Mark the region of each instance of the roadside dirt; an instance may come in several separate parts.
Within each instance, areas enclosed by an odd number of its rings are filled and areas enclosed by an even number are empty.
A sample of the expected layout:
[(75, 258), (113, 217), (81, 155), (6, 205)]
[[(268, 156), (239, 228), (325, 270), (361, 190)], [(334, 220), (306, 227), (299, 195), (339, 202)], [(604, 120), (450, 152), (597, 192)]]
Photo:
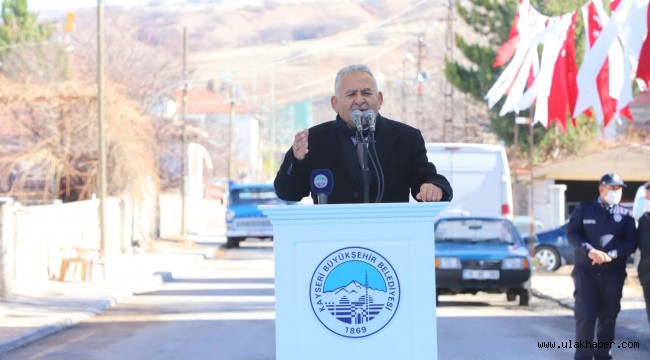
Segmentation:
[[(627, 277), (625, 281), (625, 287), (632, 291), (634, 294), (638, 294), (642, 297), (642, 289), (639, 282), (638, 274), (636, 266), (628, 266), (626, 270), (627, 272)], [(559, 268), (555, 273), (560, 274), (566, 275), (570, 276), (571, 272), (573, 269), (573, 265), (566, 265)]]

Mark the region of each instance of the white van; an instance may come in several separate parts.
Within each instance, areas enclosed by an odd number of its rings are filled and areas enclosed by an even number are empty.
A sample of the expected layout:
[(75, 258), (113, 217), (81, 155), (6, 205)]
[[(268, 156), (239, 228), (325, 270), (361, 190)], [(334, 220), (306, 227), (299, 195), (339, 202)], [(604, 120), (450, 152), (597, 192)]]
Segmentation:
[(505, 149), (501, 145), (461, 143), (426, 143), (428, 160), (436, 166), (437, 172), (443, 175), (450, 181), (453, 191), (453, 198), (449, 206), (443, 214), (464, 214), (474, 216), (504, 216), (513, 220), (513, 202), (510, 171)]
[(643, 185), (638, 188), (635, 196), (632, 208), (634, 217), (637, 222), (646, 210), (645, 207), (645, 201), (646, 187), (644, 183)]

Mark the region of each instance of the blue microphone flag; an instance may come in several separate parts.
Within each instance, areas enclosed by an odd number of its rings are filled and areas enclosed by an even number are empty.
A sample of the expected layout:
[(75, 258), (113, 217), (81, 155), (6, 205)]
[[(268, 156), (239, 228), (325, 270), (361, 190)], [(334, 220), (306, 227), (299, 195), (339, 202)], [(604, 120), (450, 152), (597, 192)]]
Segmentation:
[(310, 182), (311, 192), (317, 195), (326, 194), (326, 195), (331, 193), (333, 189), (334, 181), (332, 172), (328, 169), (314, 169), (311, 174), (310, 178)]

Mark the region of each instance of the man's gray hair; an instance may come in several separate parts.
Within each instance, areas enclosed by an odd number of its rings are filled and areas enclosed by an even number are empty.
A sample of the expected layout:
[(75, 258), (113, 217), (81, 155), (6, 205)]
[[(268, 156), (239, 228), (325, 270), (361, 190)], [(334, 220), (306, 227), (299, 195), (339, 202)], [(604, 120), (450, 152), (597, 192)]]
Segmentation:
[(339, 96), (338, 95), (339, 88), (341, 80), (346, 75), (358, 72), (362, 72), (366, 73), (371, 76), (374, 84), (375, 90), (379, 90), (378, 89), (377, 81), (374, 76), (370, 69), (364, 64), (354, 64), (345, 67), (339, 70), (336, 76), (335, 82), (334, 87), (335, 85), (335, 95)]

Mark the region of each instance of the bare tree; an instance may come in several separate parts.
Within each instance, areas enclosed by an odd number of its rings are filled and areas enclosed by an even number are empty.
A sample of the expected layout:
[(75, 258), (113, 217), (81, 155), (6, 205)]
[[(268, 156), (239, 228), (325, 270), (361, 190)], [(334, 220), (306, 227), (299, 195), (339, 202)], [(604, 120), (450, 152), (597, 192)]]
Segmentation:
[[(95, 88), (68, 82), (54, 85), (34, 85), (12, 84), (5, 86), (9, 81), (4, 80), (0, 89), (0, 103), (6, 105), (4, 114), (13, 124), (12, 133), (2, 134), (13, 140), (4, 144), (0, 158), (0, 188), (6, 189), (7, 195), (15, 197), (22, 201), (37, 201), (41, 202), (57, 199), (68, 201), (89, 199), (95, 191), (98, 161), (97, 150), (97, 100)], [(126, 193), (134, 197), (158, 185), (157, 165), (154, 155), (157, 151), (151, 121), (140, 113), (138, 105), (120, 95), (114, 87), (108, 87), (106, 94), (106, 108), (108, 163), (108, 190), (110, 194), (119, 195)]]
[[(127, 96), (139, 102), (144, 109), (150, 109), (164, 98), (168, 97), (176, 90), (182, 88), (182, 46), (179, 46), (177, 54), (172, 54), (162, 47), (155, 47), (136, 39), (138, 30), (133, 23), (123, 19), (123, 13), (117, 8), (108, 8), (106, 13), (105, 26), (105, 69), (106, 77), (116, 84), (120, 84), (126, 92)], [(76, 31), (70, 35), (70, 40), (75, 50), (70, 54), (73, 58), (75, 70), (80, 78), (91, 79), (95, 77), (97, 72), (97, 63), (96, 58), (97, 50), (96, 17), (93, 12), (80, 12), (77, 17), (77, 28), (86, 31)], [(176, 34), (181, 45), (182, 33)]]
[[(171, 54), (163, 45), (157, 46), (141, 41), (139, 28), (128, 15), (118, 8), (110, 7), (106, 10), (105, 23), (105, 75), (112, 83), (119, 84), (125, 95), (136, 102), (152, 121), (153, 127), (150, 135), (155, 137), (158, 151), (154, 156), (161, 167), (159, 171), (161, 185), (165, 188), (177, 187), (180, 179), (181, 145), (181, 123), (172, 121), (173, 115), (167, 112), (165, 107), (168, 101), (173, 99), (173, 94), (183, 88), (182, 59), (182, 36), (180, 32), (166, 35), (174, 38), (166, 40), (179, 44), (177, 54)], [(75, 71), (80, 78), (93, 79), (97, 71), (96, 55), (97, 51), (96, 32), (96, 15), (92, 12), (80, 12), (77, 16), (77, 29), (87, 30), (73, 32), (69, 38), (75, 50), (71, 54)], [(144, 13), (139, 16), (155, 16)], [(189, 131), (190, 140), (193, 132)]]

